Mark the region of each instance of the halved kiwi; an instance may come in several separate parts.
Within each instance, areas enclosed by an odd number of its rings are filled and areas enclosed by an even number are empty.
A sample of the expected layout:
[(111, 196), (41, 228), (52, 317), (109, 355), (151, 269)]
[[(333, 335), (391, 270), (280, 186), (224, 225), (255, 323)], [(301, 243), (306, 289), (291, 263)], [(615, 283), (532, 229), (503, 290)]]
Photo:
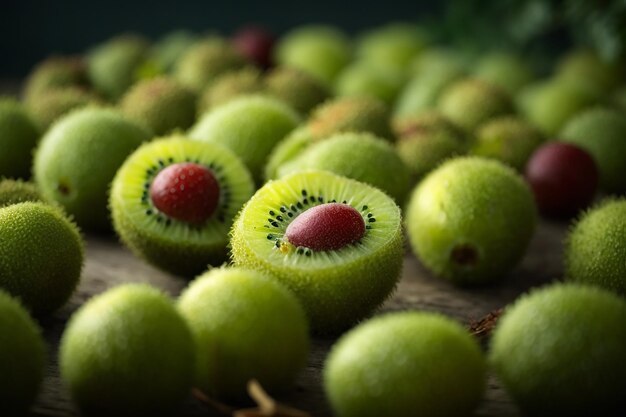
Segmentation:
[[(192, 141), (181, 137), (172, 137), (157, 140), (140, 147), (127, 160), (117, 173), (112, 185), (110, 203), (115, 229), (125, 244), (136, 254), (158, 267), (173, 273), (185, 276), (192, 276), (201, 272), (209, 265), (220, 265), (227, 257), (228, 231), (236, 214), (255, 191), (251, 175), (241, 160), (228, 149), (216, 144)], [(155, 190), (157, 178), (161, 184), (162, 190)], [(162, 183), (171, 180), (163, 189)], [(170, 198), (163, 204), (163, 198)], [(157, 200), (160, 191), (164, 192)]]
[(398, 281), (403, 258), (400, 208), (382, 191), (363, 183), (323, 171), (307, 171), (289, 175), (279, 180), (269, 182), (254, 195), (242, 210), (234, 224), (231, 234), (231, 250), (235, 264), (247, 266), (268, 272), (293, 291), (300, 299), (311, 321), (313, 331), (317, 333), (334, 333), (367, 316), (389, 296)]

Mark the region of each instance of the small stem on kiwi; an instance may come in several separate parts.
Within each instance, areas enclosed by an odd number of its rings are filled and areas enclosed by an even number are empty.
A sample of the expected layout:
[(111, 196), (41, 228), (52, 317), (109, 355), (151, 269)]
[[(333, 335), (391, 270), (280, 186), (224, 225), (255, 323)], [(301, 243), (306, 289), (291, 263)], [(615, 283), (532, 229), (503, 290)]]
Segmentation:
[(497, 323), (499, 319), (503, 313), (503, 309), (497, 309), (490, 312), (477, 321), (475, 320), (470, 321), (468, 328), (472, 335), (473, 335), (479, 339), (484, 340), (490, 336)]

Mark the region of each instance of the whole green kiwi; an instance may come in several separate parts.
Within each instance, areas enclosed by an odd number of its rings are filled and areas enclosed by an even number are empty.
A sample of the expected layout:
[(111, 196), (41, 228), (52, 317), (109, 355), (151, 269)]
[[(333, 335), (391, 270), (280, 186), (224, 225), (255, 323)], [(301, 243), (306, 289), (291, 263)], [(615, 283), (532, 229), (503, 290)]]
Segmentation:
[(30, 177), (30, 172), (32, 160), (32, 153), (37, 144), (40, 137), (40, 130), (34, 121), (23, 106), (13, 99), (0, 97), (0, 177), (25, 178)]
[(0, 208), (19, 203), (32, 201), (31, 202), (41, 201), (41, 197), (40, 194), (33, 183), (21, 181), (22, 180), (0, 179)]

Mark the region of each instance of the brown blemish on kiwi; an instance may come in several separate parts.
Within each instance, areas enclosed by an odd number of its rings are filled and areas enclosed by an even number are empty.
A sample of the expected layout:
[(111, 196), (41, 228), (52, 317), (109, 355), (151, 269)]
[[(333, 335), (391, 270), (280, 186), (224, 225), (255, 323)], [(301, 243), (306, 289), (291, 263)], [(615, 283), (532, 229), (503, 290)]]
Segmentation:
[(459, 244), (452, 249), (450, 256), (451, 261), (455, 264), (459, 266), (466, 267), (470, 267), (475, 266), (478, 262), (479, 258), (478, 251), (472, 245), (468, 244)]

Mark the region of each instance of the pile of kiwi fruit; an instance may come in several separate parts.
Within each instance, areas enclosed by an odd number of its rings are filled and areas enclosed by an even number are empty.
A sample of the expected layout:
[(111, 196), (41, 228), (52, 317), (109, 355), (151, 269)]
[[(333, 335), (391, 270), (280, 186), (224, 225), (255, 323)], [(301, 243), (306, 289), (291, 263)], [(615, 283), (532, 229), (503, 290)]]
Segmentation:
[[(563, 53), (549, 70), (512, 51), (469, 52), (436, 43), (426, 28), (410, 23), (392, 23), (368, 30), (353, 39), (336, 27), (321, 24), (297, 27), (277, 38), (262, 27), (247, 27), (229, 37), (174, 31), (153, 42), (138, 34), (119, 34), (77, 56), (51, 56), (38, 63), (25, 80), (22, 97), (0, 97), (0, 415), (21, 416), (32, 407), (45, 377), (47, 326), (72, 312), (58, 351), (60, 375), (76, 406), (86, 415), (111, 416), (175, 415), (192, 390), (198, 397), (235, 406), (249, 404), (248, 385), (254, 379), (273, 396), (288, 393), (307, 364), (313, 340), (334, 340), (320, 379), (331, 407), (337, 417), (456, 416), (473, 414), (485, 396), (488, 373), (495, 372), (514, 401), (526, 415), (617, 415), (625, 409), (626, 353), (626, 166), (625, 59), (607, 62), (596, 51), (580, 46)], [(538, 226), (547, 221), (570, 225), (563, 246), (563, 278), (542, 288), (533, 288), (506, 307), (486, 348), (455, 319), (436, 312), (410, 311), (379, 314), (380, 308), (397, 290), (405, 260), (414, 256), (430, 275), (459, 291), (508, 285), (507, 278), (527, 253)], [(150, 285), (125, 283), (86, 300), (79, 293), (86, 256), (85, 242), (92, 238), (116, 240), (145, 262), (188, 284), (177, 299)]]

